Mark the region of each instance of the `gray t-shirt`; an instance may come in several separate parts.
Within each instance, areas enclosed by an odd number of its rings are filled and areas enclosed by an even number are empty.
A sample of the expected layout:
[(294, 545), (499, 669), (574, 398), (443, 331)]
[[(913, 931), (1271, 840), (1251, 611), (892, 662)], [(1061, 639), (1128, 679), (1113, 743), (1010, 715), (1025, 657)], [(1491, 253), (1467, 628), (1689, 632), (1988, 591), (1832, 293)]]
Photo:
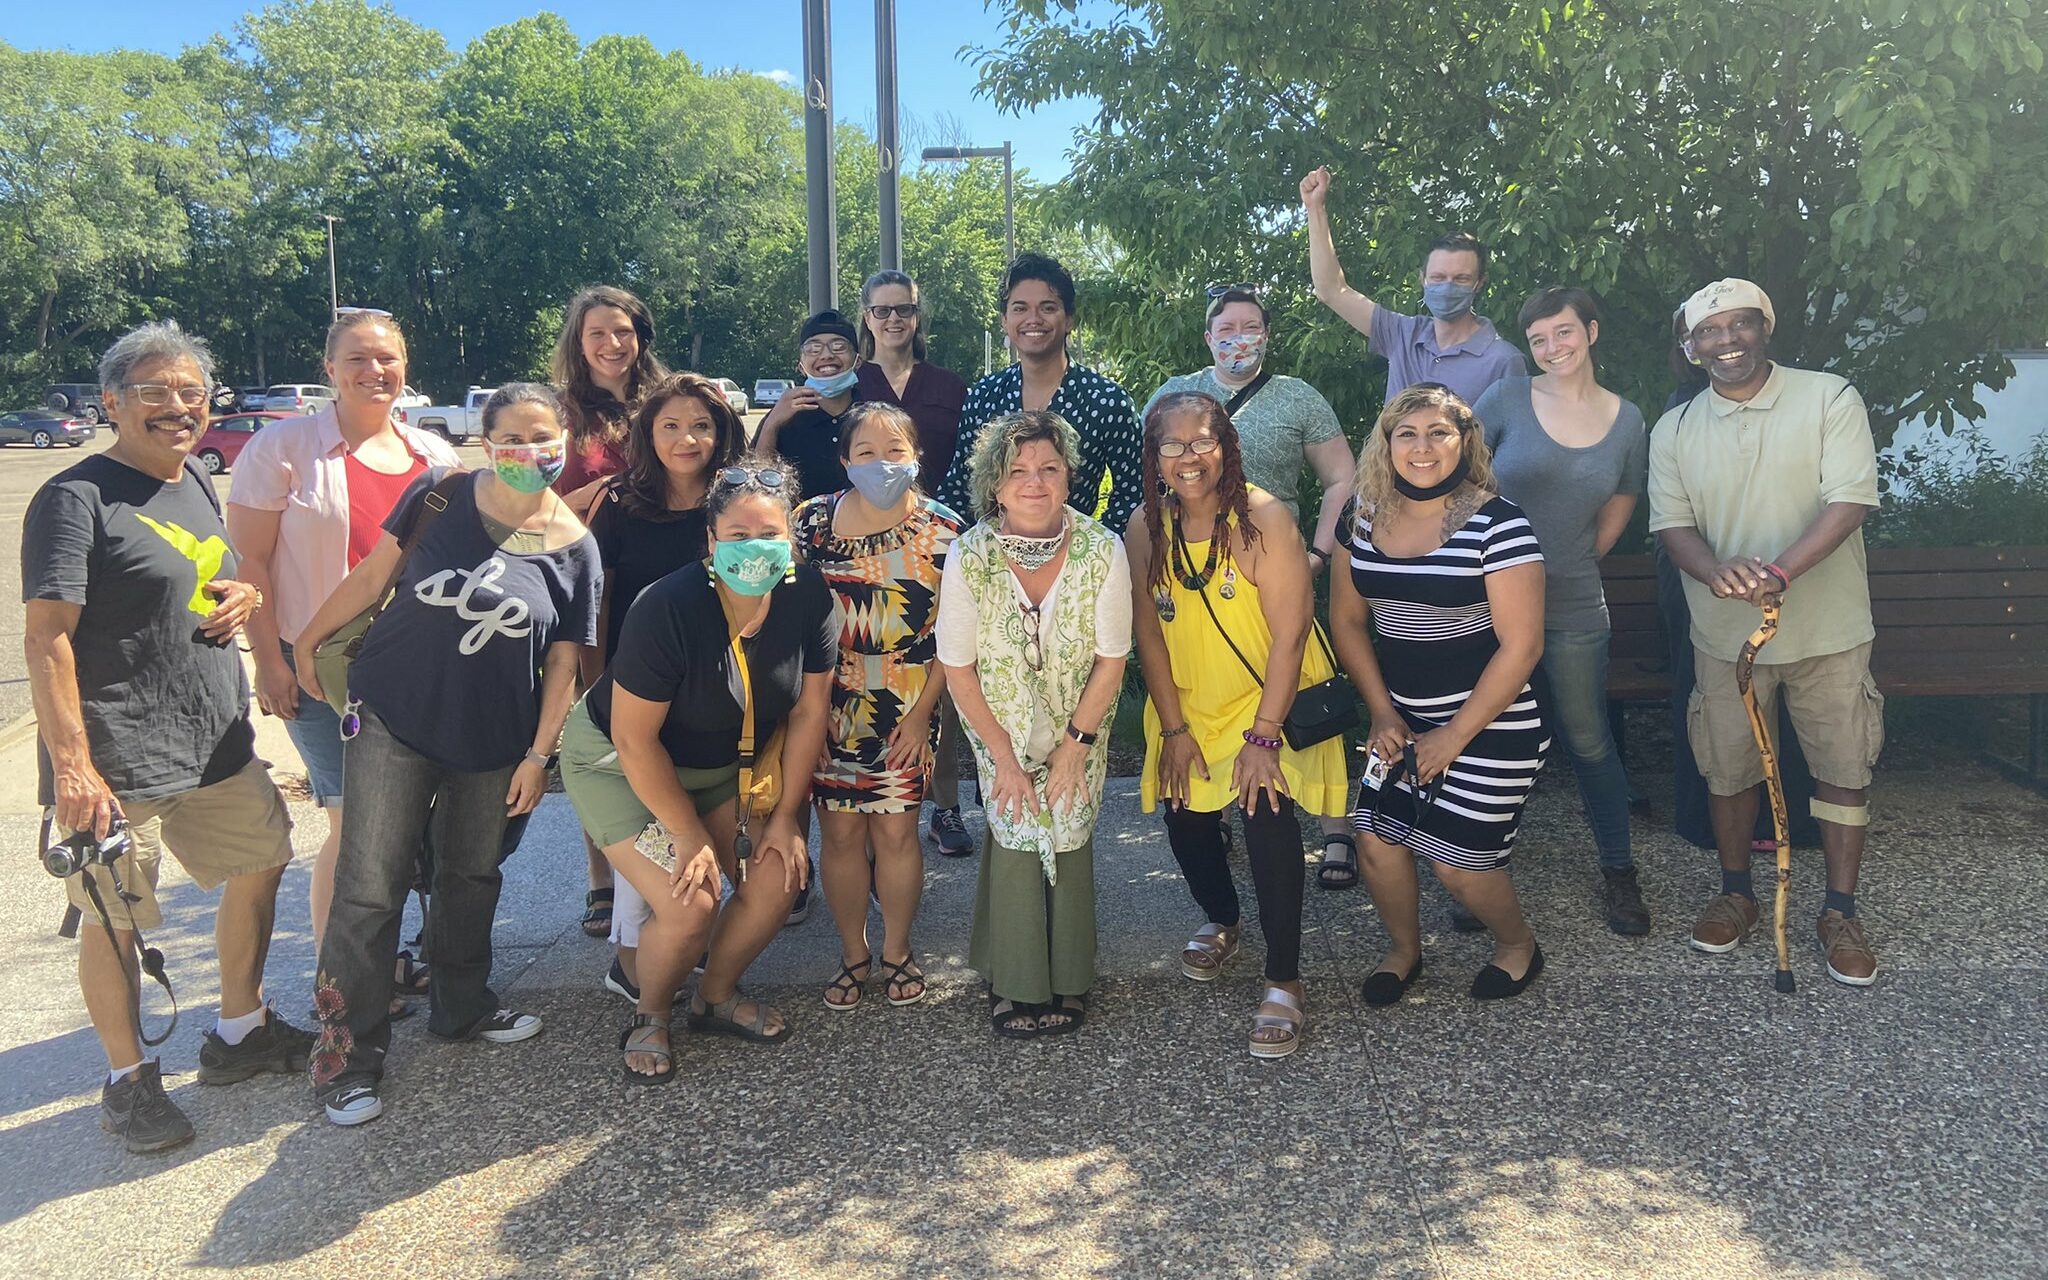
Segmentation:
[[(1282, 501), (1299, 518), (1299, 487), (1305, 465), (1304, 448), (1343, 436), (1341, 424), (1327, 400), (1304, 380), (1286, 375), (1275, 375), (1231, 417), (1238, 432), (1246, 480)], [(1140, 415), (1141, 421), (1161, 397), (1175, 392), (1201, 393), (1227, 405), (1236, 391), (1223, 385), (1212, 366), (1194, 373), (1169, 378), (1149, 399)]]
[(1637, 406), (1623, 398), (1613, 426), (1599, 442), (1578, 449), (1558, 443), (1542, 426), (1533, 407), (1530, 377), (1508, 377), (1489, 388), (1472, 408), (1483, 424), (1501, 493), (1523, 509), (1542, 547), (1547, 572), (1545, 629), (1569, 631), (1604, 631), (1610, 624), (1595, 551), (1598, 512), (1610, 498), (1622, 494), (1641, 497), (1646, 482), (1648, 439), (1644, 418)]

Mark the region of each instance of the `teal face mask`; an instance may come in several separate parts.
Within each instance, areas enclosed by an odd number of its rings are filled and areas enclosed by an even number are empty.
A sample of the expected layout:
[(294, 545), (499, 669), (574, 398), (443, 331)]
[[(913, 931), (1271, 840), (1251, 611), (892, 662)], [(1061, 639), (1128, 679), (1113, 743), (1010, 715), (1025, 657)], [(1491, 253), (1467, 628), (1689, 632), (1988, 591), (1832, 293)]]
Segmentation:
[(562, 474), (566, 465), (566, 449), (561, 443), (496, 445), (486, 440), (485, 447), (496, 475), (511, 488), (523, 493), (538, 493), (550, 487)]
[(793, 553), (791, 542), (780, 539), (747, 539), (717, 542), (713, 552), (712, 567), (714, 572), (730, 589), (742, 595), (756, 597), (767, 594), (792, 571)]

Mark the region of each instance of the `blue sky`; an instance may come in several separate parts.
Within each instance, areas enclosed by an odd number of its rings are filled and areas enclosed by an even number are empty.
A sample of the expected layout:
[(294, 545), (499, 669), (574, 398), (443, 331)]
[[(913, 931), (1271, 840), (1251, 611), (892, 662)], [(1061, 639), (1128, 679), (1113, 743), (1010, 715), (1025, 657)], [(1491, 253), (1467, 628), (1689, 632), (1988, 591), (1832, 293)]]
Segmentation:
[[(563, 14), (584, 41), (609, 33), (645, 35), (662, 49), (680, 49), (707, 67), (737, 67), (796, 80), (802, 69), (800, 0), (584, 0), (550, 5), (499, 0), (394, 0), (393, 8), (409, 20), (438, 29), (458, 49), (487, 28), (547, 9)], [(1092, 117), (1093, 102), (1060, 102), (1018, 118), (973, 94), (977, 76), (961, 47), (998, 45), (1006, 27), (1000, 10), (985, 9), (980, 0), (898, 0), (899, 101), (906, 144), (914, 142), (917, 127), (951, 133), (954, 122), (971, 146), (1015, 142), (1019, 164), (1044, 181), (1063, 176), (1073, 128)], [(96, 0), (78, 7), (24, 1), (0, 6), (0, 39), (19, 48), (62, 48), (86, 53), (130, 46), (170, 53), (230, 28), (255, 5), (246, 0)], [(874, 5), (867, 0), (840, 0), (832, 6), (835, 115), (871, 128), (874, 121)], [(1116, 7), (1101, 0), (1090, 0), (1083, 9), (1112, 14)]]

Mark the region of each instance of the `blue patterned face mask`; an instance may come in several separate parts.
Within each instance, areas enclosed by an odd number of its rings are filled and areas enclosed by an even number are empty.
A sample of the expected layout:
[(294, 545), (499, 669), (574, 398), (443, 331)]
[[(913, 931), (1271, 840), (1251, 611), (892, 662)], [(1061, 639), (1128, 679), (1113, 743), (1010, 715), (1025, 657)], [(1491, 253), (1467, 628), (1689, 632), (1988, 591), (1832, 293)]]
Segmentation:
[(806, 386), (816, 391), (826, 399), (834, 398), (853, 389), (858, 381), (857, 367), (827, 378), (810, 377), (806, 379)]

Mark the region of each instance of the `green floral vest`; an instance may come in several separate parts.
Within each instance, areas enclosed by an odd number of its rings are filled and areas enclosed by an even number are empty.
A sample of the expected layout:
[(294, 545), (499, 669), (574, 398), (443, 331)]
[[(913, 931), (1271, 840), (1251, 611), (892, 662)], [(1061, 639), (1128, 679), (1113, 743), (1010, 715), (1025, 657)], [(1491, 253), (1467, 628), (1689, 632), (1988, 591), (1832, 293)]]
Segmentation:
[[(1116, 538), (1095, 519), (1070, 510), (1072, 525), (1066, 560), (1059, 574), (1054, 613), (1041, 620), (1042, 669), (1034, 673), (1024, 661), (1025, 625), (1007, 560), (992, 526), (980, 522), (961, 535), (952, 548), (975, 602), (978, 619), (977, 675), (986, 699), (998, 722), (1010, 733), (1012, 745), (1038, 792), (1039, 812), (1012, 821), (984, 808), (994, 839), (1005, 848), (1038, 854), (1048, 882), (1057, 882), (1055, 854), (1079, 848), (1091, 839), (1101, 802), (1115, 702), (1103, 719), (1104, 730), (1087, 754), (1084, 800), (1056, 814), (1045, 804), (1048, 764), (1025, 755), (1025, 743), (1037, 709), (1063, 731), (1078, 703), (1097, 658), (1096, 603), (1112, 569)], [(967, 727), (985, 796), (995, 777), (994, 761), (984, 741)]]

